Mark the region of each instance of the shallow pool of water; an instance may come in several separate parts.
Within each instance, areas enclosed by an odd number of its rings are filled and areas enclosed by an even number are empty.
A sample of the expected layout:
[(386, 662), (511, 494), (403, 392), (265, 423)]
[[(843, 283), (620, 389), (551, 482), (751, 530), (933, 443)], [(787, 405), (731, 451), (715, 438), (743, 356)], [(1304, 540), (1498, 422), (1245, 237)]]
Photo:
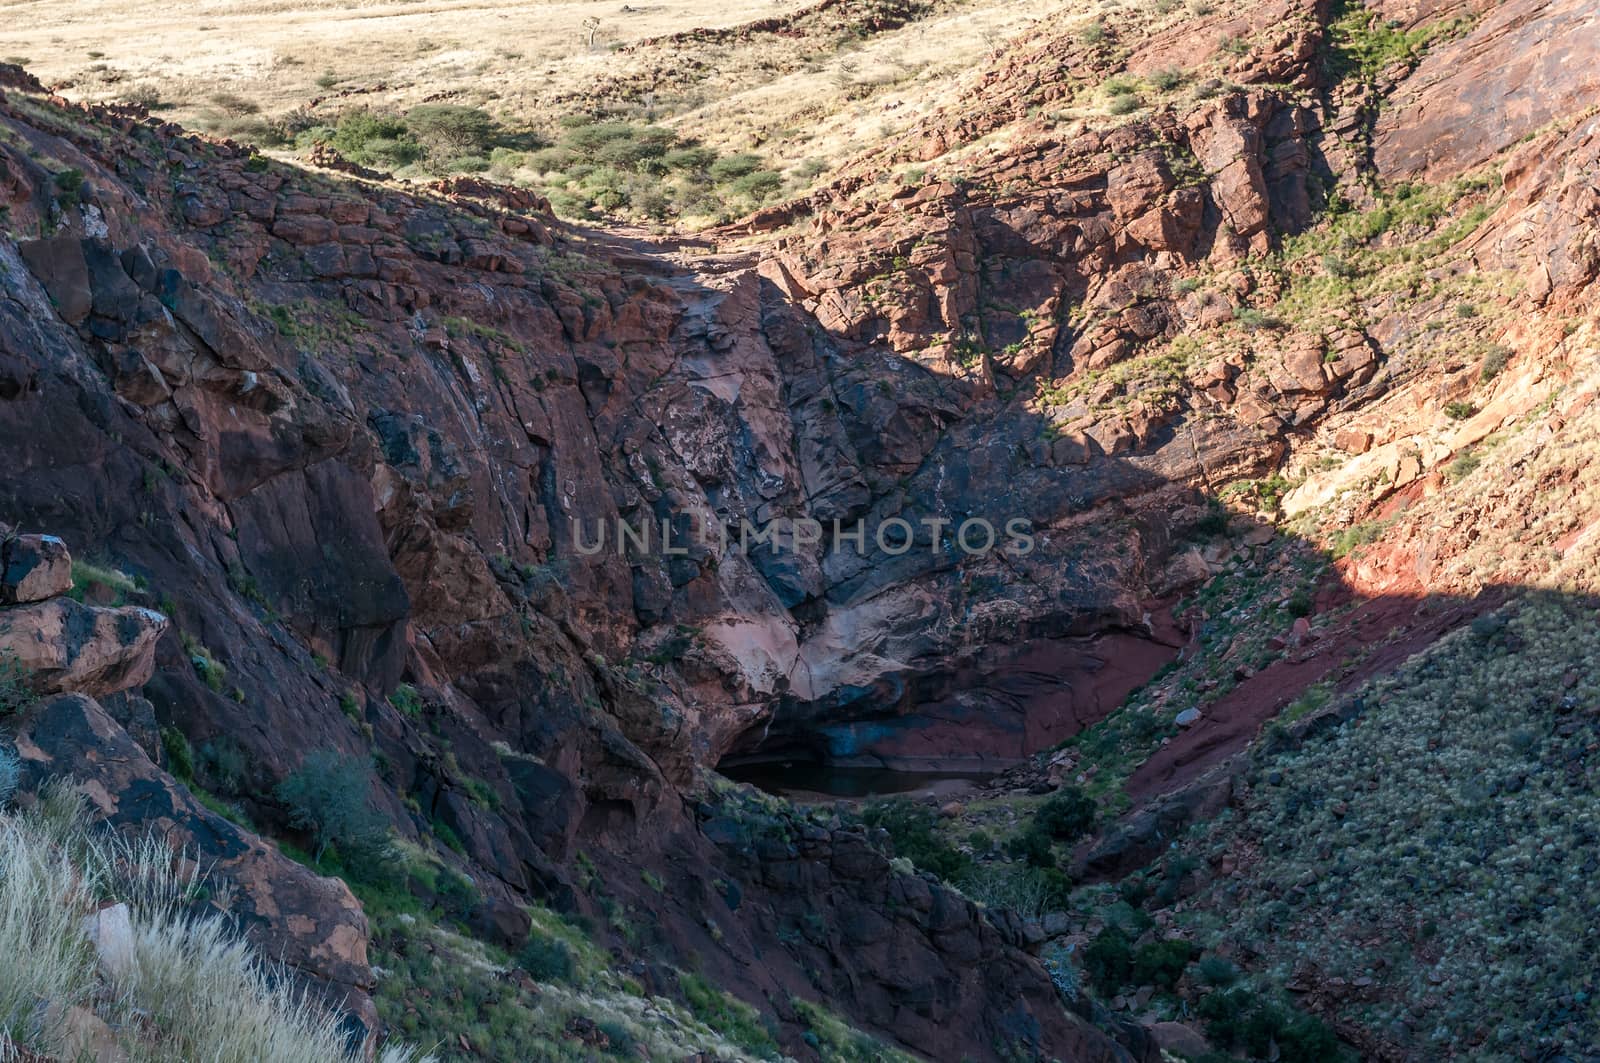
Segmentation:
[(881, 767), (843, 767), (812, 759), (766, 760), (722, 765), (719, 770), (727, 777), (794, 800), (814, 800), (836, 799), (859, 800), (879, 796), (919, 794), (957, 794), (971, 788), (974, 783), (990, 778), (993, 773), (900, 771)]

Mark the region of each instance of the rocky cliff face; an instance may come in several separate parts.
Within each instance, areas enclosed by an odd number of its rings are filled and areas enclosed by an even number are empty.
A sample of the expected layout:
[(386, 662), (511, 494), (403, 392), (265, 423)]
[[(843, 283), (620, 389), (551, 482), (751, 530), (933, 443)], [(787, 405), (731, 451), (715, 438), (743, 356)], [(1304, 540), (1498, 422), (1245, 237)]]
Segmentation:
[[(1158, 26), (1055, 18), (976, 77), (968, 101), (848, 167), (828, 189), (710, 236), (718, 252), (564, 226), (530, 200), (471, 185), (402, 189), (278, 165), (235, 145), (198, 140), (136, 112), (72, 107), (10, 68), (0, 78), (0, 513), (128, 576), (134, 606), (66, 600), (54, 540), (8, 538), (1, 634), (45, 691), (124, 699), (57, 698), (31, 709), (18, 741), (30, 760), (104, 789), (107, 818), (217, 833), (263, 929), (300, 967), (342, 987), (365, 988), (361, 914), (338, 892), (197, 807), (162, 769), (161, 729), (242, 754), (242, 775), (198, 778), (266, 824), (283, 823), (271, 789), (312, 749), (378, 753), (375, 800), (404, 837), (428, 846), (444, 827), (486, 894), (593, 908), (571, 868), (580, 851), (605, 867), (662, 867), (671, 886), (651, 934), (679, 955), (693, 953), (785, 1019), (795, 995), (852, 1000), (851, 1016), (925, 1054), (1123, 1059), (1127, 1049), (1061, 1008), (1021, 929), (875, 855), (859, 831), (791, 825), (754, 837), (703, 797), (705, 772), (726, 755), (803, 745), (839, 760), (1008, 765), (1100, 721), (1196, 634), (1170, 607), (1220, 565), (1191, 540), (1222, 491), (1267, 514), (1322, 514), (1336, 531), (1441, 488), (1452, 460), (1542, 400), (1591, 338), (1595, 203), (1581, 54), (1594, 17), (1580, 4), (1437, 5), (1365, 15), (1294, 0), (1164, 15)], [(724, 549), (694, 533), (806, 520), (875, 529), (895, 517), (918, 529), (913, 549)], [(948, 531), (972, 518), (1027, 521), (1034, 550), (966, 553)], [(616, 548), (619, 522), (687, 542), (683, 552)], [(816, 912), (839, 931), (797, 941), (785, 926)], [(1207, 758), (1235, 749), (1248, 732), (1202, 737)], [(1508, 118), (1485, 122), (1486, 93)]]

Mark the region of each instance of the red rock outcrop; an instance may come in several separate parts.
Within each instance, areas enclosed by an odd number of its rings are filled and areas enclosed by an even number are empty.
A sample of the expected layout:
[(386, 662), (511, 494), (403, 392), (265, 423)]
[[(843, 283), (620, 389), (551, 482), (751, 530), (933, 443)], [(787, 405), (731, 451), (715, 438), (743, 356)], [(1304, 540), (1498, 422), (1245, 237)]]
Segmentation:
[(1400, 86), (1377, 120), (1373, 154), (1379, 173), (1391, 180), (1448, 178), (1483, 163), (1555, 120), (1581, 113), (1600, 94), (1599, 11), (1583, 0), (1515, 0), (1492, 6), (1467, 33), (1432, 50)]

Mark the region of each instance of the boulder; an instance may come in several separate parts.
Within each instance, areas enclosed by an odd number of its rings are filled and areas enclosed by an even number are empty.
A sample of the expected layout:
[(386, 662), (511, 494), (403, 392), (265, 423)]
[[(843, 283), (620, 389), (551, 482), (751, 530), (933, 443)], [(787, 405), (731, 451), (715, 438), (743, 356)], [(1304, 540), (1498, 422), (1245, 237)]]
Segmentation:
[(114, 982), (126, 977), (133, 969), (136, 960), (134, 939), (129, 910), (125, 903), (112, 903), (83, 918), (85, 932), (95, 949), (101, 973), (108, 979)]
[(468, 926), (472, 933), (480, 939), (514, 952), (527, 941), (531, 928), (531, 918), (521, 906), (496, 898), (485, 898), (469, 915)]
[(59, 236), (42, 239), (19, 241), (16, 247), (30, 270), (48, 294), (63, 320), (76, 325), (88, 318), (92, 305), (92, 298), (89, 274), (82, 246), (78, 239), (70, 236)]
[(1348, 428), (1337, 431), (1333, 438), (1333, 445), (1338, 449), (1348, 454), (1357, 455), (1365, 454), (1371, 448), (1373, 441), (1373, 432), (1362, 429)]
[(1199, 1058), (1205, 1056), (1212, 1050), (1206, 1038), (1185, 1023), (1171, 1021), (1151, 1023), (1147, 1028), (1151, 1038), (1162, 1052), (1185, 1058)]
[(65, 598), (56, 598), (0, 611), (0, 651), (12, 653), (25, 671), (30, 672), (35, 690), (43, 695), (71, 690), (98, 697), (145, 684), (154, 670), (156, 644), (170, 624), (166, 616), (142, 607), (96, 608)]
[(0, 545), (0, 605), (25, 604), (44, 600), (67, 592), (73, 585), (71, 557), (63, 541), (55, 536), (30, 534), (6, 538)]

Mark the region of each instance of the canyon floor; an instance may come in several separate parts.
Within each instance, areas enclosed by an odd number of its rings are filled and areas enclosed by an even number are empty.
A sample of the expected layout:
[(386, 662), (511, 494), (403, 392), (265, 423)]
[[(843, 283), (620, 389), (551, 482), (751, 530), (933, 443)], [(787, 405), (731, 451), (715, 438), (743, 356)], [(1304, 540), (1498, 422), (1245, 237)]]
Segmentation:
[(1600, 868), (1600, 338), (1600, 13), (1580, 0), (829, 1), (761, 4), (213, 3), (185, 15), (123, 1), (0, 4), (0, 908), (0, 1058), (51, 1059), (940, 1060), (1600, 1060), (1595, 871)]

